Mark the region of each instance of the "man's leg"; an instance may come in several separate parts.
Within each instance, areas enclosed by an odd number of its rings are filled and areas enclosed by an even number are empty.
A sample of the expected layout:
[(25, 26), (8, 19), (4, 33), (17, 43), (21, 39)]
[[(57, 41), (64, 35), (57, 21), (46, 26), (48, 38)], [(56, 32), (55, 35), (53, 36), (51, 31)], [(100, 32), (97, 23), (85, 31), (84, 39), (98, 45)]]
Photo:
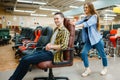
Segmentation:
[(53, 56), (54, 55), (50, 52), (42, 50), (43, 51), (36, 52), (28, 56), (28, 55), (23, 57), (20, 62), (20, 63), (14, 73), (9, 80), (22, 80), (22, 79), (25, 75), (27, 72), (29, 68), (29, 65), (32, 64), (38, 64), (39, 62), (52, 60)]

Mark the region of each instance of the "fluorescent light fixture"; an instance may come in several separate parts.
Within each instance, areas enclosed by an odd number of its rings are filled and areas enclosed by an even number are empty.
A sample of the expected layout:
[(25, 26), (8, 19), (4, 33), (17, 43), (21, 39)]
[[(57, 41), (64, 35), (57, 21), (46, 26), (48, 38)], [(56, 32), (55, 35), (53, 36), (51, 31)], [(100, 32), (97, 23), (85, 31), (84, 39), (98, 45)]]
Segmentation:
[(105, 21), (109, 20), (109, 21), (114, 19), (102, 19)]
[(80, 17), (84, 17), (87, 16), (83, 14), (81, 15), (80, 16)]
[(107, 12), (113, 12), (113, 10), (104, 10)]
[(75, 0), (78, 1), (86, 1), (84, 0)]
[(48, 3), (42, 2), (33, 1), (21, 0), (17, 0), (17, 2), (25, 3), (29, 3), (33, 4), (31, 3), (36, 4), (43, 4), (43, 5)]
[(32, 3), (32, 1), (28, 1), (22, 0), (17, 0), (17, 2), (28, 3)]
[(16, 10), (16, 9), (13, 11), (18, 12), (22, 12), (31, 13), (35, 13), (35, 11), (25, 10)]
[(40, 14), (31, 14), (31, 16), (44, 16), (44, 17), (48, 15)]
[(39, 9), (43, 10), (54, 11), (58, 11), (59, 12), (61, 10), (57, 9), (48, 8), (44, 8), (40, 7)]
[(16, 12), (24, 12), (24, 10), (13, 10)]
[(57, 12), (52, 12), (52, 16), (53, 15)]
[(114, 17), (104, 17), (104, 19), (114, 19)]
[(115, 14), (104, 14), (104, 16), (118, 16)]
[(68, 6), (71, 8), (80, 8), (77, 6)]
[(34, 0), (33, 4), (43, 4), (44, 5), (48, 3), (42, 2), (35, 2)]
[(71, 16), (67, 16), (65, 17), (73, 19), (75, 17)]
[(115, 6), (120, 7), (120, 5), (119, 4), (115, 4)]

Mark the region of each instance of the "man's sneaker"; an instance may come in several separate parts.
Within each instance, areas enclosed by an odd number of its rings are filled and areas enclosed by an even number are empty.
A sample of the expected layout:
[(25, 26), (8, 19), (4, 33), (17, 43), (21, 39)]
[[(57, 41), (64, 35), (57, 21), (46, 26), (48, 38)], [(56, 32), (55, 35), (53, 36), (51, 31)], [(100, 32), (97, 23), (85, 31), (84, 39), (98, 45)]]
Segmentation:
[(100, 74), (102, 75), (106, 75), (107, 71), (107, 67), (104, 67)]
[(82, 77), (84, 77), (88, 76), (91, 72), (90, 68), (86, 68), (84, 73), (82, 73)]

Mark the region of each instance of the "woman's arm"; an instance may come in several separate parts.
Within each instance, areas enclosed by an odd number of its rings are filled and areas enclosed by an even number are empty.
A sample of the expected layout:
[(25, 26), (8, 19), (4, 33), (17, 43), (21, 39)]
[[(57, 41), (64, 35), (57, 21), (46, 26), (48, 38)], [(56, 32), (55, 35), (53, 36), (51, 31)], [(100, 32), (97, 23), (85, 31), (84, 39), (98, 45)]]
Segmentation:
[(82, 23), (83, 25), (83, 27), (89, 27), (93, 25), (97, 24), (97, 15), (92, 15), (88, 20)]

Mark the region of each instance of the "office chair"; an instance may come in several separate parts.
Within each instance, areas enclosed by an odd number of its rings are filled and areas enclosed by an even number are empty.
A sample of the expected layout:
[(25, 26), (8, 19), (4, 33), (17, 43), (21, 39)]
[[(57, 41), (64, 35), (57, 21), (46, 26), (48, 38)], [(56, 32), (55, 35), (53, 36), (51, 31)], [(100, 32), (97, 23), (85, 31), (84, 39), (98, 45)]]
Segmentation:
[(70, 34), (69, 38), (68, 49), (64, 50), (60, 50), (63, 51), (64, 60), (65, 61), (56, 63), (52, 61), (46, 61), (42, 62), (37, 65), (38, 68), (46, 70), (49, 69), (49, 73), (48, 77), (37, 77), (33, 79), (35, 80), (41, 80), (39, 79), (44, 80), (51, 80), (62, 79), (69, 80), (68, 77), (54, 77), (52, 70), (52, 68), (64, 67), (68, 66), (72, 66), (73, 62), (73, 58), (74, 52), (73, 54), (74, 47), (74, 43), (75, 33), (75, 29), (74, 25), (71, 25), (69, 20), (68, 20), (64, 21), (64, 23), (65, 27), (69, 30)]
[[(50, 42), (51, 37), (53, 33), (53, 29), (52, 28), (48, 26), (49, 27), (43, 27), (41, 36), (40, 37), (36, 45), (37, 49), (39, 47), (39, 51), (41, 46), (41, 49), (43, 47), (48, 43)], [(23, 56), (24, 55), (31, 54), (36, 50), (36, 48), (29, 48), (29, 46), (26, 50), (22, 51)]]

